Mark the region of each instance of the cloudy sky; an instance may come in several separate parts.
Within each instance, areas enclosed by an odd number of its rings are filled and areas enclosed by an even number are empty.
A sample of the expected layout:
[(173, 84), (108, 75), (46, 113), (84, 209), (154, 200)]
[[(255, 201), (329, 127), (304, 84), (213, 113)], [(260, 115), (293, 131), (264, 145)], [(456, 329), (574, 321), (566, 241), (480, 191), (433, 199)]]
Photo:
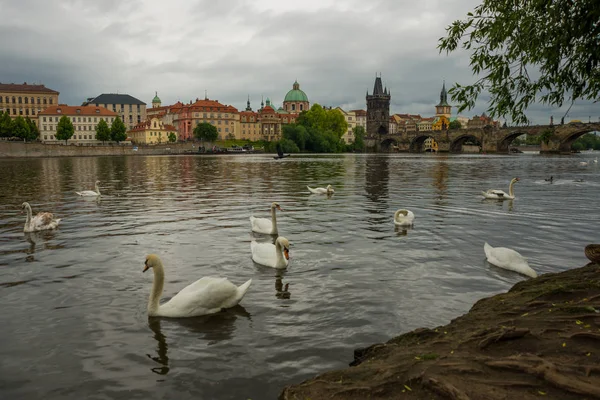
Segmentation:
[[(60, 92), (60, 102), (74, 105), (102, 93), (127, 93), (149, 104), (156, 90), (164, 105), (203, 97), (206, 89), (208, 97), (243, 110), (248, 94), (256, 110), (262, 96), (269, 97), (278, 107), (296, 78), (312, 103), (351, 109), (365, 108), (365, 94), (372, 91), (375, 74), (381, 72), (384, 83), (392, 92), (391, 113), (418, 113), (426, 117), (434, 114), (443, 80), (449, 85), (455, 82), (466, 84), (473, 81), (467, 54), (461, 52), (447, 56), (437, 51), (438, 40), (452, 21), (463, 17), (478, 4), (480, 0), (305, 0), (294, 2), (283, 0), (168, 0), (52, 0), (0, 0), (0, 83), (41, 83)], [(566, 119), (596, 120), (600, 118), (600, 108), (587, 102), (575, 103)], [(527, 114), (533, 123), (548, 123), (551, 113), (557, 121), (566, 112), (535, 104)], [(461, 114), (471, 116), (485, 111), (487, 97), (481, 96), (476, 108)]]

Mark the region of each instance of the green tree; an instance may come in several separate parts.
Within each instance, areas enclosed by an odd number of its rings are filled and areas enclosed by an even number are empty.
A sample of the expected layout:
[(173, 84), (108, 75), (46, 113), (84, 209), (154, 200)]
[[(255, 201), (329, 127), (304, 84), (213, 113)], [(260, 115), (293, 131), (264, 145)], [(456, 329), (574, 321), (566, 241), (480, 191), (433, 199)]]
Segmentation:
[(354, 140), (352, 147), (353, 145), (353, 150), (358, 151), (362, 151), (365, 147), (364, 138), (366, 134), (366, 132), (363, 126), (357, 126), (353, 128)]
[(454, 100), (460, 103), (458, 112), (473, 108), (478, 97), (485, 90), (491, 95), (488, 110), (491, 117), (510, 116), (515, 123), (528, 123), (525, 112), (529, 105), (537, 101), (549, 105), (559, 107), (566, 101), (572, 103), (578, 99), (597, 100), (600, 96), (600, 53), (598, 49), (598, 38), (600, 34), (600, 10), (597, 0), (545, 0), (525, 1), (503, 0), (485, 0), (463, 19), (453, 22), (447, 29), (447, 35), (439, 40), (438, 50), (449, 53), (461, 48), (470, 52), (470, 63), (473, 73), (480, 76), (478, 80), (466, 86), (455, 84), (449, 92)]
[(24, 139), (29, 141), (33, 141), (39, 138), (40, 133), (38, 128), (34, 121), (32, 120), (28, 117), (26, 117), (25, 120), (27, 124), (29, 127), (29, 135), (25, 138)]
[(108, 125), (106, 121), (102, 118), (96, 126), (95, 130), (96, 132), (95, 139), (103, 142), (103, 145), (106, 141), (111, 139), (111, 130)]
[(176, 142), (177, 138), (176, 134), (174, 132), (170, 132), (168, 135), (168, 141), (172, 143)]
[(278, 143), (281, 147), (282, 152), (285, 153), (298, 153), (299, 149), (296, 143), (293, 141), (289, 139), (283, 138)]
[(196, 125), (193, 131), (195, 137), (202, 141), (205, 140), (209, 142), (214, 142), (218, 137), (218, 132), (216, 127), (209, 123), (204, 122)]
[(127, 138), (126, 131), (127, 130), (125, 125), (118, 115), (113, 121), (111, 125), (110, 132), (111, 130), (110, 135), (112, 140), (118, 143), (125, 140)]
[(15, 136), (25, 140), (29, 137), (30, 133), (30, 127), (26, 120), (22, 116), (18, 116), (15, 120), (13, 120), (11, 128), (12, 132), (12, 136)]
[(452, 120), (454, 121), (450, 121), (449, 125), (449, 129), (452, 130), (457, 129), (461, 129), (462, 125), (460, 121), (456, 120)]
[(304, 126), (296, 124), (285, 124), (282, 129), (282, 137), (288, 139), (295, 142), (300, 151), (304, 151), (306, 148), (306, 143), (309, 138), (308, 132)]
[(12, 133), (12, 120), (7, 110), (5, 113), (0, 114), (0, 137), (10, 137)]
[(72, 122), (67, 116), (63, 115), (60, 119), (57, 126), (56, 139), (61, 140), (65, 140), (65, 144), (67, 144), (69, 139), (73, 136), (74, 132), (74, 128)]

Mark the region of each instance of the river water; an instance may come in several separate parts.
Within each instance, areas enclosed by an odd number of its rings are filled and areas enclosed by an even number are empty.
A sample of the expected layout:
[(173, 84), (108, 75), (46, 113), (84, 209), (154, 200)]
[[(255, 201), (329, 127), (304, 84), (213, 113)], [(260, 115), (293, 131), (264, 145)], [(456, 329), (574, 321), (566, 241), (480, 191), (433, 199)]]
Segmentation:
[[(306, 155), (277, 160), (268, 155), (67, 158), (0, 160), (0, 399), (275, 399), (285, 384), (295, 383), (330, 369), (345, 367), (352, 359), (352, 351), (419, 327), (435, 327), (469, 310), (476, 300), (506, 290), (525, 277), (486, 264), (483, 243), (517, 249), (538, 273), (556, 272), (585, 265), (584, 246), (598, 240), (600, 169), (597, 164), (578, 165), (594, 153), (569, 156), (514, 155)], [(239, 285), (252, 277), (252, 287), (238, 307), (212, 316), (177, 320), (147, 318), (146, 307), (153, 276), (142, 272), (145, 256), (154, 252), (162, 258), (166, 269), (165, 299), (204, 275), (222, 276)], [(278, 201), (284, 210), (278, 214), (279, 233), (291, 240), (290, 268), (280, 273), (251, 262), (250, 240), (273, 240), (250, 232), (249, 215), (268, 217), (270, 202)], [(51, 211), (63, 219), (58, 231), (24, 235), (21, 202), (30, 201), (34, 212)], [(508, 191), (509, 180), (517, 175), (522, 180), (515, 186), (516, 200), (500, 202), (481, 199), (480, 190), (496, 188)], [(391, 220), (397, 208), (409, 208), (416, 216), (413, 228), (397, 229)], [(100, 201), (79, 198), (74, 191), (91, 188), (98, 178), (103, 195)], [(332, 184), (336, 191), (331, 197), (309, 194), (305, 185), (322, 186)], [(553, 175), (553, 184), (543, 180)]]

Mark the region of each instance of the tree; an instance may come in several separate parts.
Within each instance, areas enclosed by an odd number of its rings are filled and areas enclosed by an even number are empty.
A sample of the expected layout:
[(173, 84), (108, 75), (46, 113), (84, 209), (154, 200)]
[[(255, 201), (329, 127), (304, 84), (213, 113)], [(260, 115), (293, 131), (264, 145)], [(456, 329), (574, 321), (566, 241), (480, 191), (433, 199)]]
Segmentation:
[(57, 126), (56, 139), (61, 140), (65, 140), (65, 144), (67, 144), (68, 140), (72, 137), (74, 133), (74, 129), (73, 125), (71, 121), (67, 116), (63, 115), (60, 119)]
[(119, 116), (117, 116), (113, 121), (111, 125), (111, 129), (110, 135), (112, 140), (118, 143), (125, 140), (127, 138), (126, 131), (126, 127), (122, 120), (121, 120)]
[(460, 121), (456, 120), (452, 120), (454, 121), (450, 121), (449, 125), (449, 129), (452, 130), (457, 129), (461, 129), (462, 125)]
[(12, 120), (7, 110), (5, 113), (0, 114), (0, 137), (9, 137), (11, 136), (11, 132)]
[(196, 125), (193, 132), (195, 137), (202, 141), (205, 140), (209, 142), (215, 141), (218, 137), (218, 132), (216, 127), (209, 123), (204, 122)]
[(597, 0), (547, 0), (525, 1), (503, 0), (484, 0), (465, 19), (453, 22), (447, 29), (447, 36), (440, 39), (438, 47), (440, 51), (453, 52), (460, 47), (471, 52), (470, 61), (472, 71), (483, 76), (474, 83), (464, 86), (456, 83), (449, 92), (454, 100), (460, 103), (458, 112), (473, 108), (478, 97), (485, 90), (491, 95), (488, 110), (491, 117), (509, 115), (515, 123), (528, 123), (525, 112), (529, 105), (537, 101), (560, 108), (566, 100), (572, 104), (577, 100), (598, 100), (600, 93), (600, 54), (598, 46), (600, 10)]
[(111, 130), (108, 125), (106, 121), (102, 118), (97, 125), (95, 129), (96, 132), (95, 139), (103, 142), (103, 145), (106, 141), (111, 139)]
[(168, 135), (168, 141), (172, 143), (176, 142), (177, 138), (176, 134), (174, 132), (170, 132)]
[(358, 151), (363, 151), (365, 146), (364, 139), (366, 132), (363, 126), (357, 126), (353, 128), (354, 139), (353, 146), (353, 150)]
[(25, 140), (29, 137), (30, 133), (30, 128), (26, 120), (22, 116), (18, 116), (14, 121), (13, 119), (11, 127), (12, 135)]
[(29, 133), (25, 140), (33, 141), (37, 139), (39, 137), (40, 133), (38, 128), (34, 121), (32, 120), (28, 117), (26, 117), (25, 120), (27, 124), (29, 127)]

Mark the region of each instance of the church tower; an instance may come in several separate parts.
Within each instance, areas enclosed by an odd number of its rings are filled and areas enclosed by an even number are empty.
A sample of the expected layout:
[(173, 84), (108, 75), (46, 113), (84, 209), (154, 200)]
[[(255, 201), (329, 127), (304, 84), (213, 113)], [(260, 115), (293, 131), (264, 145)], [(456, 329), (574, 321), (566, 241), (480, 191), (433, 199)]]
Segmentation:
[(448, 118), (452, 117), (451, 116), (451, 107), (447, 102), (447, 94), (445, 86), (445, 80), (440, 94), (440, 102), (436, 107), (436, 116), (444, 116)]
[(155, 92), (155, 96), (152, 101), (152, 108), (156, 108), (161, 107), (161, 101), (157, 94), (157, 92)]
[(381, 76), (376, 77), (372, 95), (369, 95), (367, 90), (366, 100), (367, 104), (367, 136), (372, 137), (378, 135), (387, 135), (389, 132), (389, 111), (391, 96), (386, 87), (384, 90), (382, 83)]

